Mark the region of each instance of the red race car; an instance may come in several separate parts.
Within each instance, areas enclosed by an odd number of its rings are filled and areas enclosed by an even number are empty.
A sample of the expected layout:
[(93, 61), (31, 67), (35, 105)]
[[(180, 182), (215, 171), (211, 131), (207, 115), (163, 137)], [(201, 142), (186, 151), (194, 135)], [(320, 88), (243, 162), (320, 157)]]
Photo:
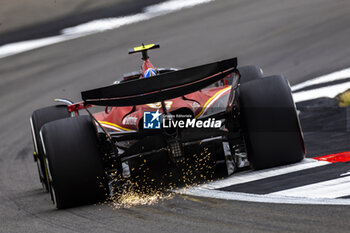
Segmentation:
[[(172, 179), (170, 171), (177, 171), (176, 179), (180, 181), (184, 176), (193, 178), (200, 177), (206, 179), (211, 174), (230, 175), (238, 169), (249, 166), (255, 169), (261, 169), (298, 162), (304, 158), (305, 151), (302, 131), (288, 81), (281, 75), (264, 77), (261, 69), (257, 66), (249, 66), (237, 67), (237, 58), (233, 58), (195, 67), (179, 70), (172, 68), (155, 68), (149, 60), (148, 50), (159, 48), (157, 43), (134, 48), (129, 53), (142, 53), (142, 71), (125, 75), (121, 81), (117, 81), (112, 85), (82, 92), (82, 102), (74, 103), (65, 99), (57, 99), (64, 104), (47, 107), (34, 111), (30, 119), (34, 146), (34, 158), (37, 163), (41, 183), (50, 193), (57, 208), (64, 208), (96, 202), (104, 199), (110, 195), (117, 195), (126, 180), (149, 182), (156, 186), (162, 185)], [(105, 106), (105, 111), (92, 114), (90, 108), (95, 106)], [(88, 114), (80, 115), (80, 110), (84, 110)]]

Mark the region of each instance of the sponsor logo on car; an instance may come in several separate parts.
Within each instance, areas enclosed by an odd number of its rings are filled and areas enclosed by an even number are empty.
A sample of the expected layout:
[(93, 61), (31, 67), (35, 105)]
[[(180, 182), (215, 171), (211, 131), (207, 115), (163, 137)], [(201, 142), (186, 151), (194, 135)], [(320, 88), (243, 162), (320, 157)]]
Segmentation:
[[(153, 109), (160, 109), (162, 106), (161, 102), (157, 102), (153, 103), (147, 104), (147, 106)], [(170, 109), (173, 103), (173, 101), (164, 101), (165, 106), (167, 110), (171, 110)]]
[(135, 116), (127, 116), (123, 119), (122, 124), (125, 125), (136, 125), (137, 123), (138, 118)]
[(198, 110), (199, 107), (200, 109), (200, 104), (194, 101), (190, 103), (190, 105), (192, 108), (194, 112)]

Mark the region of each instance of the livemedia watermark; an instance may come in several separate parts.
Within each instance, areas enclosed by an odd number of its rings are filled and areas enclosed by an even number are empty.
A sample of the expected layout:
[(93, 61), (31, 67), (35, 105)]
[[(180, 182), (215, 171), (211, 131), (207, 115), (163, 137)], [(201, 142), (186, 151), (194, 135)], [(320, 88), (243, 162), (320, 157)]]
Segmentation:
[(181, 114), (163, 114), (158, 111), (152, 112), (144, 112), (143, 123), (143, 129), (159, 129), (164, 128), (162, 129), (177, 128), (196, 128), (200, 129), (202, 128), (206, 129), (211, 128), (218, 129), (222, 127), (222, 121), (211, 118), (201, 119), (195, 118), (191, 115)]

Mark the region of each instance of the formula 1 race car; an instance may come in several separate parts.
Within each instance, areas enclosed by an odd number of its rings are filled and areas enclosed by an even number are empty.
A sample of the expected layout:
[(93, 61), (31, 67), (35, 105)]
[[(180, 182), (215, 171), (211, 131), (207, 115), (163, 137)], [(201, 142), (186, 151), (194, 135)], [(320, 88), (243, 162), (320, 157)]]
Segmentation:
[[(262, 69), (257, 66), (249, 66), (237, 67), (237, 57), (208, 64), (180, 70), (173, 68), (155, 68), (149, 60), (148, 50), (160, 48), (156, 43), (133, 48), (129, 53), (141, 53), (143, 62), (142, 71), (128, 74), (112, 85), (82, 92), (82, 102), (73, 103), (65, 99), (57, 99), (64, 104), (47, 107), (34, 111), (30, 119), (34, 146), (34, 158), (37, 163), (41, 183), (49, 192), (57, 208), (64, 208), (98, 202), (118, 193), (125, 181), (134, 179), (138, 182), (150, 182), (157, 187), (172, 179), (172, 174), (177, 174), (177, 180), (181, 181), (182, 177), (200, 177), (209, 178), (208, 174), (230, 175), (238, 169), (245, 167), (261, 169), (294, 163), (303, 160), (305, 153), (303, 135), (288, 81), (281, 75), (263, 77)], [(94, 113), (89, 111), (92, 106), (105, 106), (105, 111)], [(85, 110), (86, 115), (81, 115), (81, 110)]]

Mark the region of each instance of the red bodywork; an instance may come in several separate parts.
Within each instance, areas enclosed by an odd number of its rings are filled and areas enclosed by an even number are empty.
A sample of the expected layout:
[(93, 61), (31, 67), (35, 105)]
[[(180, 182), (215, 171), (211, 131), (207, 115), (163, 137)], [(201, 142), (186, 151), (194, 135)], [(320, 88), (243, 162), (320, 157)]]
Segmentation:
[[(152, 103), (143, 105), (120, 107), (106, 107), (105, 111), (96, 113), (93, 115), (100, 123), (105, 128), (116, 131), (130, 131), (139, 130), (140, 122), (143, 118), (143, 112), (148, 111), (156, 111), (163, 112), (161, 102)], [(226, 103), (231, 89), (231, 85), (223, 85), (225, 86), (207, 88), (187, 95), (164, 101), (167, 112), (173, 112), (180, 109), (187, 109), (196, 117), (203, 115), (220, 100)], [(69, 112), (76, 112), (85, 108), (83, 102), (79, 102), (68, 106)], [(147, 58), (142, 65), (142, 74), (144, 74), (148, 68), (155, 68)], [(91, 106), (85, 106), (90, 108)]]

